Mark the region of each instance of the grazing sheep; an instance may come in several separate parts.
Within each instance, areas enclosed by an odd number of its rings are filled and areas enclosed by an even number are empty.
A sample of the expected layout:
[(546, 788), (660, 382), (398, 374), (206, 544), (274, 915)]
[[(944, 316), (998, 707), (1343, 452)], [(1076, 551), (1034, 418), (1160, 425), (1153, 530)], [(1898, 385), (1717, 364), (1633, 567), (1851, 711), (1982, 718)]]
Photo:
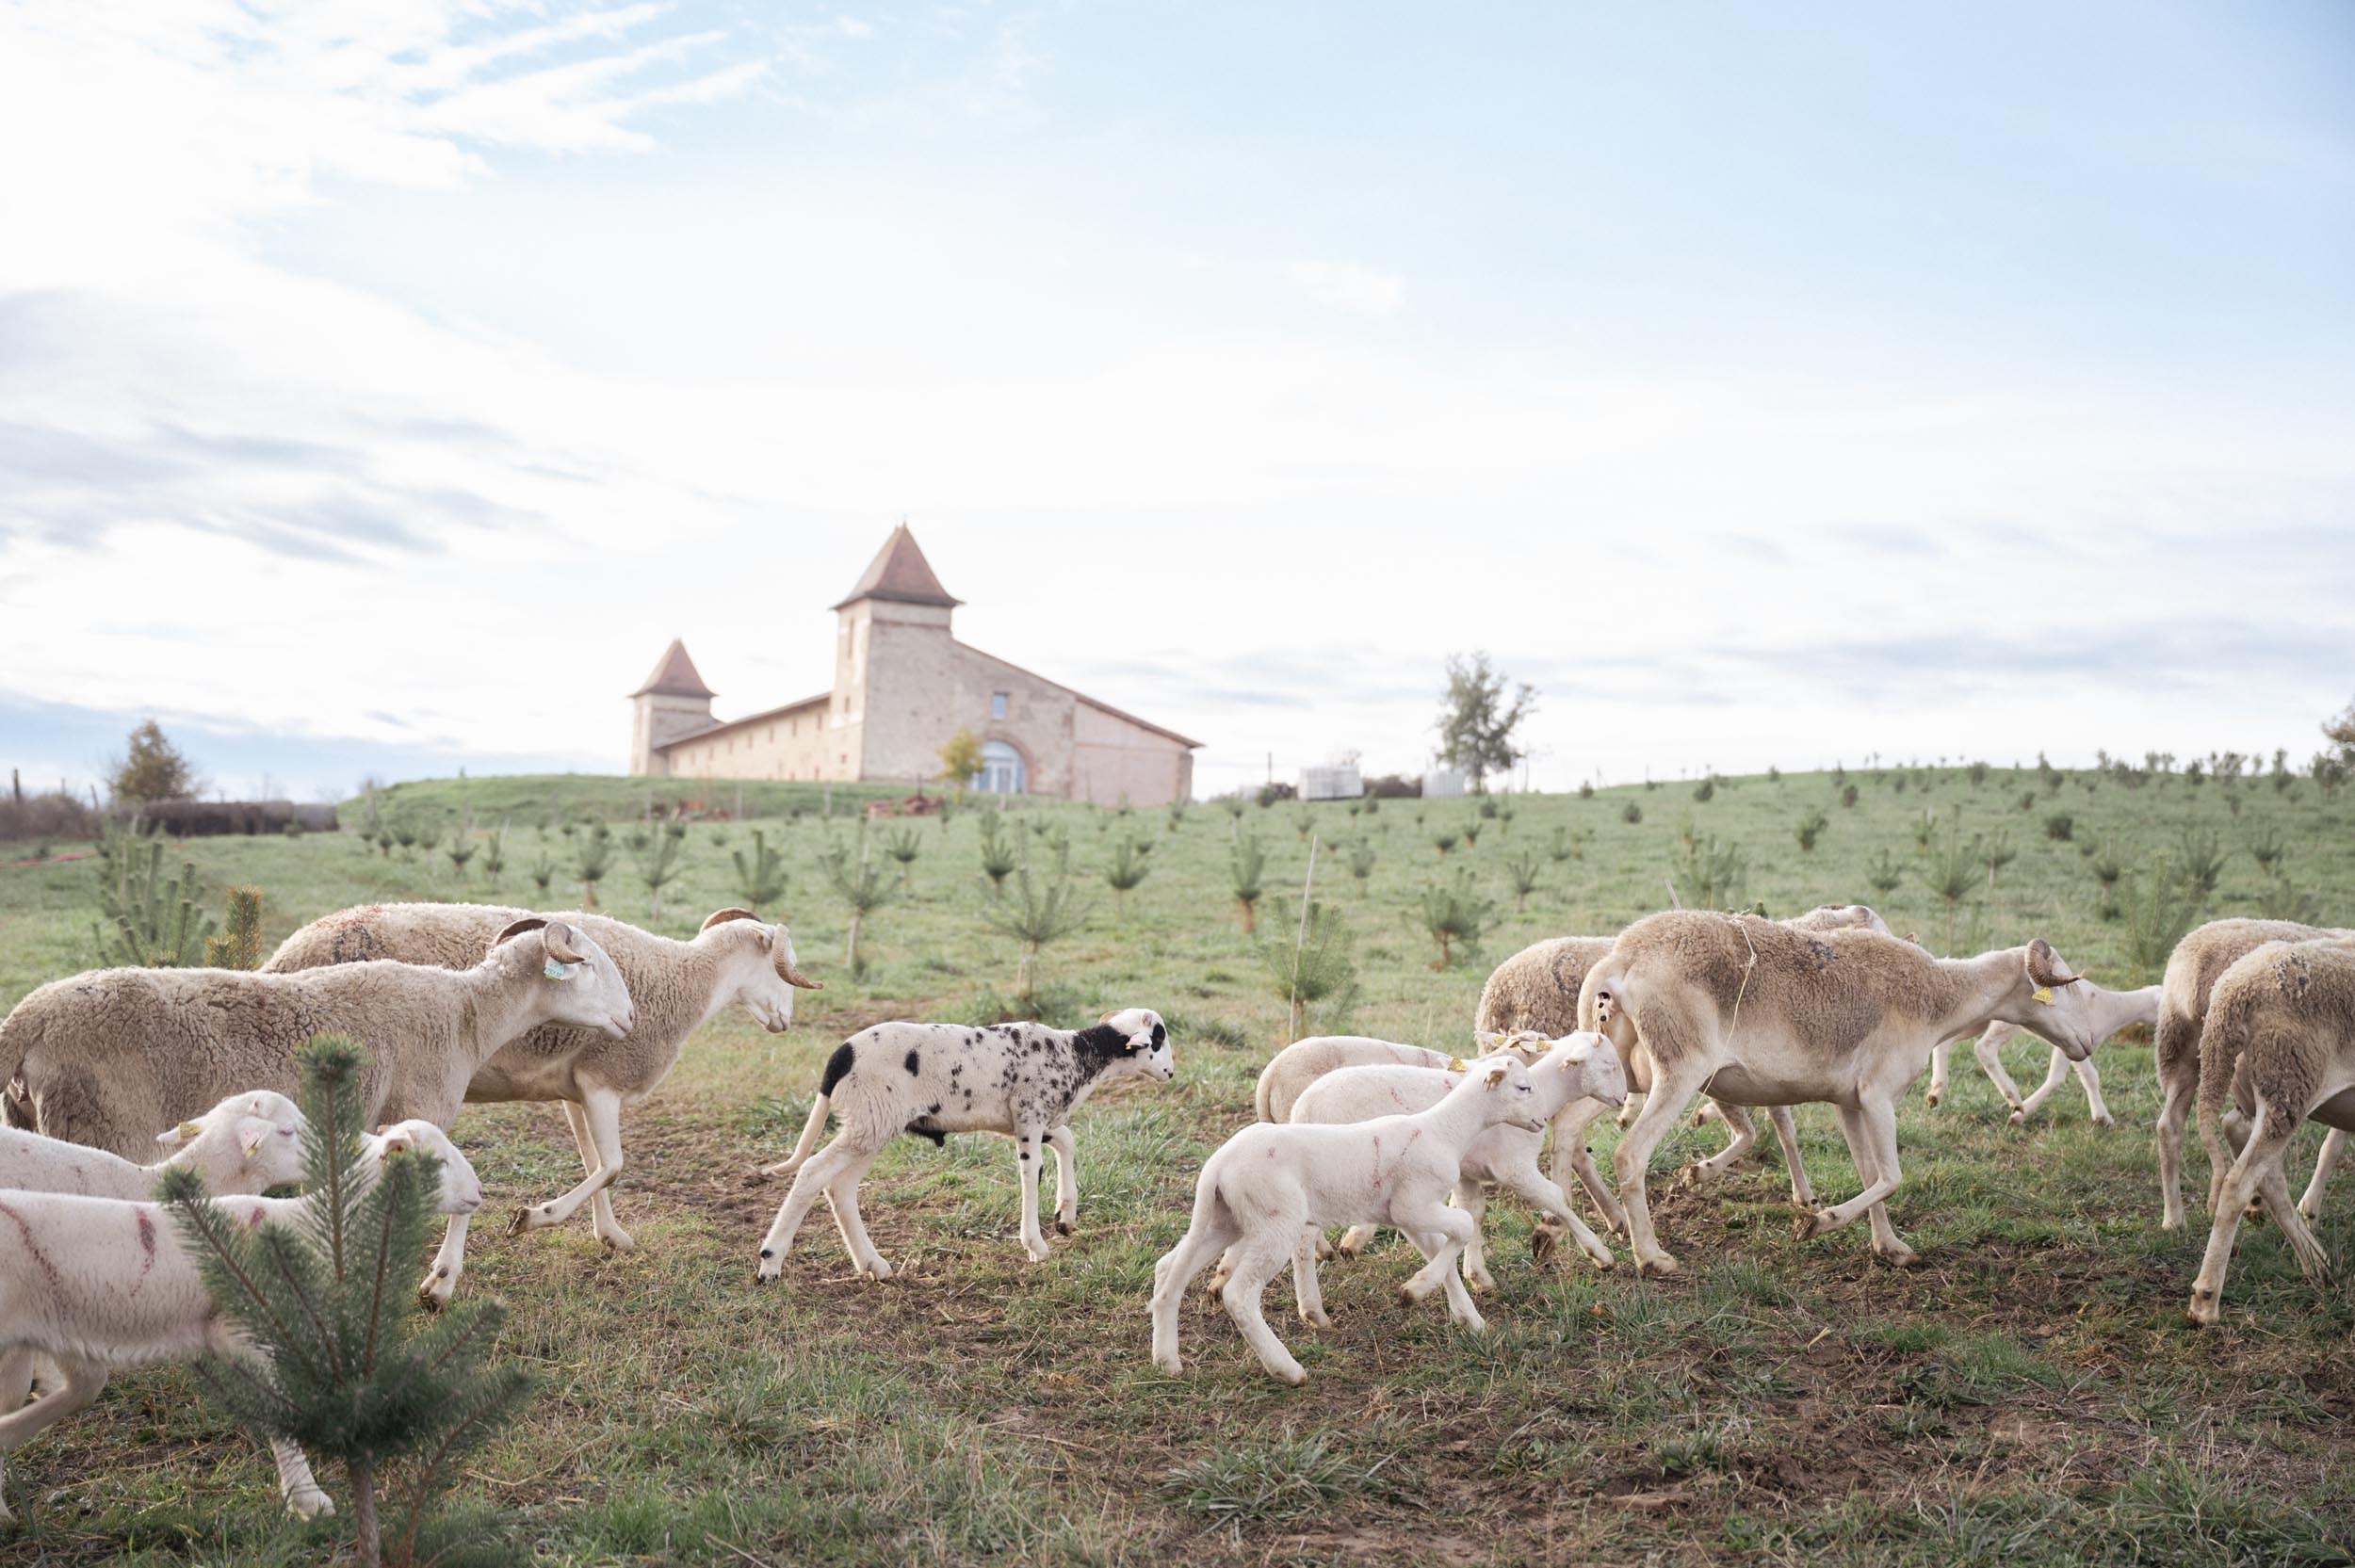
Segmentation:
[(1255, 1088), (1255, 1106), (1259, 1121), (1280, 1123), (1289, 1120), (1292, 1104), (1308, 1086), (1324, 1075), (1344, 1067), (1383, 1064), (1444, 1067), (1454, 1059), (1448, 1052), (1361, 1036), (1313, 1036), (1299, 1040), (1278, 1051), (1261, 1071)]
[(230, 1096), (199, 1116), (156, 1136), (154, 1143), (172, 1152), (157, 1165), (141, 1165), (106, 1151), (17, 1128), (0, 1128), (0, 1188), (132, 1200), (149, 1199), (166, 1170), (184, 1165), (197, 1172), (214, 1193), (246, 1195), (301, 1181), (304, 1172), (300, 1135), (306, 1123), (299, 1107), (283, 1093), (262, 1091)]
[[(2217, 979), (2209, 996), (2201, 1045), (2199, 1124), (2213, 1165), (2223, 1172), (2212, 1202), (2213, 1229), (2187, 1311), (2195, 1326), (2216, 1322), (2236, 1233), (2249, 1204), (2261, 1195), (2307, 1278), (2318, 1281), (2327, 1274), (2327, 1258), (2298, 1207), (2290, 1204), (2283, 1157), (2298, 1128), (2310, 1119), (2341, 1132), (2355, 1128), (2355, 940), (2327, 940), (2262, 945), (2233, 962)], [(2218, 1118), (2233, 1099), (2249, 1117), (2245, 1144), (2229, 1164)]]
[[(1601, 1269), (1613, 1267), (1613, 1253), (1568, 1207), (1565, 1190), (1539, 1170), (1544, 1136), (1500, 1124), (1487, 1130), (1465, 1154), (1454, 1204), (1480, 1221), (1491, 1189), (1510, 1190), (1567, 1227), (1577, 1245)], [(1317, 1079), (1293, 1104), (1289, 1120), (1295, 1123), (1340, 1124), (1426, 1109), (1440, 1101), (1470, 1068), (1459, 1060), (1445, 1067), (1378, 1065), (1343, 1068)], [(1624, 1075), (1616, 1053), (1602, 1036), (1573, 1034), (1555, 1042), (1528, 1068), (1536, 1114), (1550, 1122), (1569, 1102), (1587, 1097), (1611, 1107), (1626, 1097)], [(1483, 1237), (1477, 1228), (1461, 1259), (1465, 1283), (1475, 1292), (1495, 1288), (1485, 1267)], [(1352, 1257), (1370, 1241), (1378, 1227), (1366, 1223), (1351, 1230), (1337, 1250)]]
[(1649, 1156), (1685, 1106), (1704, 1086), (1718, 1100), (1768, 1106), (1824, 1101), (1836, 1107), (1864, 1188), (1855, 1200), (1799, 1219), (1800, 1238), (1871, 1216), (1876, 1253), (1901, 1267), (1919, 1260), (1890, 1225), (1883, 1204), (1902, 1180), (1895, 1140), (1896, 1098), (1922, 1074), (1933, 1044), (1997, 1018), (2033, 1027), (2079, 1059), (2099, 1042), (2094, 1003), (2078, 978), (2044, 941), (1959, 960), (1935, 959), (1913, 944), (1866, 929), (1807, 932), (1754, 917), (1675, 911), (1632, 925), (1586, 977), (1581, 999), (1582, 1021), (1631, 1051), (1639, 1043), (1651, 1059), (1653, 1094), (1615, 1154), (1618, 1188), (1639, 1271), (1672, 1271), (1677, 1265), (1653, 1234), (1644, 1185)]
[[(865, 1230), (857, 1201), (857, 1185), (890, 1140), (903, 1132), (943, 1143), (950, 1132), (985, 1131), (1011, 1135), (1017, 1143), (1022, 1243), (1034, 1262), (1049, 1255), (1038, 1220), (1038, 1182), (1042, 1141), (1056, 1153), (1058, 1230), (1068, 1235), (1077, 1219), (1076, 1145), (1068, 1124), (1070, 1114), (1102, 1085), (1140, 1075), (1166, 1083), (1174, 1076), (1174, 1052), (1163, 1019), (1152, 1010), (1128, 1008), (1085, 1029), (1063, 1030), (1029, 1022), (977, 1027), (900, 1022), (878, 1024), (852, 1037), (830, 1057), (811, 1111), (793, 1154), (763, 1173), (794, 1176), (793, 1184), (760, 1248), (757, 1279), (776, 1279), (805, 1213), (822, 1193), (830, 1203), (847, 1253), (862, 1276), (883, 1281), (892, 1272)], [(842, 1125), (836, 1138), (813, 1155), (831, 1110), (838, 1110)]]
[[(2091, 1057), (2074, 1062), (2058, 1046), (2052, 1049), (2046, 1077), (2037, 1090), (2023, 1098), (2003, 1066), (2000, 1051), (2024, 1029), (1998, 1021), (1978, 1034), (1973, 1043), (1974, 1058), (2011, 1109), (2010, 1124), (2023, 1126), (2072, 1070), (2087, 1092), (2090, 1118), (2096, 1125), (2112, 1126), (2113, 1119), (2102, 1096), (2098, 1071)], [(2154, 985), (2125, 992), (2096, 991), (2098, 997), (2118, 1021), (2111, 1032), (2133, 1026), (2152, 1026), (2158, 1015), (2160, 987)], [(1958, 1037), (1942, 1042), (1931, 1052), (1931, 1081), (1924, 1103), (1933, 1108), (1941, 1103), (1948, 1084), (1948, 1060)]]
[[(2162, 978), (2159, 1012), (2154, 1032), (2154, 1058), (2163, 1101), (2156, 1130), (2164, 1229), (2178, 1229), (2185, 1221), (2181, 1194), (2181, 1161), (2184, 1129), (2198, 1095), (2203, 1027), (2212, 990), (2219, 978), (2232, 964), (2268, 941), (2301, 942), (2355, 935), (2355, 931), (2281, 921), (2231, 918), (2209, 922), (2189, 932), (2172, 948)], [(2319, 1189), (2310, 1189), (2309, 1197), (2319, 1203)]]
[[(113, 1368), (211, 1355), (259, 1363), (265, 1354), (221, 1317), (166, 1204), (66, 1194), (0, 1191), (0, 1229), (14, 1244), (0, 1250), (0, 1363), (12, 1382), (0, 1394), (0, 1458), (95, 1398)], [(441, 1159), (442, 1209), (450, 1214), (467, 1214), (481, 1204), (481, 1188), (469, 1163), (431, 1123), (410, 1120), (364, 1140), (362, 1171), (370, 1181), (387, 1155), (414, 1148)], [(275, 1439), (270, 1445), (287, 1508), (303, 1518), (333, 1511), (298, 1446)], [(268, 1222), (300, 1224), (315, 1198), (237, 1197), (228, 1209), (249, 1229)], [(52, 1359), (63, 1369), (59, 1383), (26, 1407), (22, 1371), (36, 1356)], [(0, 1521), (10, 1517), (0, 1496)]]
[[(416, 1117), (445, 1127), (455, 1119), (473, 1076), (503, 1045), (544, 1024), (558, 1023), (625, 1038), (634, 1025), (632, 1003), (619, 969), (594, 940), (562, 921), (527, 915), (495, 932), (479, 962), (462, 971), (381, 960), (287, 974), (203, 969), (114, 969), (53, 982), (31, 993), (0, 1024), (0, 1077), (15, 1075), (40, 1131), (133, 1157), (149, 1143), (153, 1129), (196, 1114), (226, 1093), (250, 1085), (292, 1091), (300, 1079), (297, 1052), (318, 1033), (344, 1033), (362, 1043), (370, 1054), (360, 1081), (367, 1122)], [(454, 1221), (420, 1289), (433, 1306), (447, 1301), (461, 1270), (465, 1226)]]
[[(1476, 1027), (1483, 1030), (1533, 1030), (1551, 1040), (1578, 1030), (1578, 996), (1586, 973), (1609, 953), (1616, 938), (1570, 936), (1542, 940), (1502, 961), (1485, 983), (1476, 1012)], [(1600, 1107), (1590, 1102), (1572, 1101), (1554, 1120), (1552, 1180), (1567, 1190), (1567, 1177), (1573, 1172), (1613, 1231), (1625, 1231), (1625, 1210), (1593, 1163), (1585, 1133)], [(1745, 1107), (1710, 1101), (1702, 1114), (1714, 1110), (1727, 1123), (1732, 1141), (1718, 1155), (1696, 1163), (1684, 1175), (1689, 1184), (1713, 1178), (1746, 1157), (1758, 1141), (1756, 1128)], [(1860, 929), (1892, 934), (1877, 912), (1863, 904), (1826, 904), (1783, 923), (1796, 929), (1818, 931)], [(1811, 1209), (1814, 1198), (1799, 1153), (1795, 1122), (1788, 1107), (1767, 1107), (1784, 1156), (1795, 1204)], [(1649, 1076), (1648, 1063), (1626, 1054), (1621, 1060), (1629, 1089), (1617, 1119), (1625, 1127), (1638, 1111)], [(1532, 1239), (1540, 1252), (1550, 1252), (1554, 1239), (1551, 1229), (1541, 1229)]]
[(1153, 1361), (1168, 1373), (1179, 1373), (1178, 1314), (1185, 1288), (1206, 1266), (1234, 1249), (1234, 1268), (1219, 1295), (1226, 1311), (1271, 1377), (1296, 1386), (1306, 1373), (1266, 1323), (1259, 1300), (1267, 1283), (1291, 1261), (1303, 1319), (1323, 1322), (1314, 1269), (1312, 1229), (1332, 1223), (1386, 1223), (1405, 1231), (1430, 1265), (1401, 1286), (1408, 1301), (1424, 1300), (1435, 1286), (1445, 1291), (1451, 1319), (1478, 1332), (1486, 1326), (1456, 1274), (1455, 1259), (1478, 1230), (1472, 1217), (1445, 1204), (1461, 1178), (1462, 1156), (1487, 1130), (1502, 1123), (1542, 1135), (1528, 1071), (1511, 1053), (1483, 1059), (1437, 1104), (1423, 1111), (1340, 1125), (1253, 1123), (1236, 1133), (1206, 1162), (1198, 1179), (1191, 1223), (1178, 1244), (1157, 1263), (1151, 1306)]
[[(585, 1171), (583, 1182), (556, 1200), (517, 1208), (509, 1233), (561, 1224), (587, 1203), (595, 1233), (608, 1248), (628, 1253), (636, 1243), (613, 1216), (610, 1193), (625, 1166), (620, 1138), (620, 1112), (653, 1092), (675, 1062), (687, 1037), (728, 1006), (740, 1005), (772, 1033), (792, 1024), (795, 988), (823, 989), (799, 970), (788, 928), (762, 923), (749, 911), (728, 907), (711, 914), (692, 941), (675, 941), (601, 915), (571, 912), (553, 916), (586, 933), (605, 949), (620, 972), (637, 1011), (634, 1026), (618, 1040), (593, 1030), (545, 1025), (501, 1047), (466, 1085), (467, 1102), (556, 1101), (562, 1106)], [(316, 921), (292, 933), (263, 966), (266, 972), (288, 972), (374, 959), (462, 969), (474, 963), (491, 935), (528, 913), (517, 909), (466, 904), (398, 904), (355, 907)]]

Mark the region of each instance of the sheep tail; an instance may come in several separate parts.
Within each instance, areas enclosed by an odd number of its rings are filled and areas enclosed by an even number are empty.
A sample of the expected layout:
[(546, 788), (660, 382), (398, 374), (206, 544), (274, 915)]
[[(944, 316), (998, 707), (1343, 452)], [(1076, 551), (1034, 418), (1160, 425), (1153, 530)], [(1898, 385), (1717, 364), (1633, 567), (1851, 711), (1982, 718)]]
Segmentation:
[(822, 1091), (817, 1097), (795, 1147), (787, 1160), (763, 1168), (762, 1174), (776, 1177), (792, 1176), (810, 1156), (823, 1133), (831, 1109), (831, 1096)]
[(35, 1128), (36, 1123), (29, 1089), (22, 1077), (23, 1061), (28, 1048), (24, 1030), (10, 1031), (4, 1019), (0, 1019), (0, 1124), (27, 1129)]

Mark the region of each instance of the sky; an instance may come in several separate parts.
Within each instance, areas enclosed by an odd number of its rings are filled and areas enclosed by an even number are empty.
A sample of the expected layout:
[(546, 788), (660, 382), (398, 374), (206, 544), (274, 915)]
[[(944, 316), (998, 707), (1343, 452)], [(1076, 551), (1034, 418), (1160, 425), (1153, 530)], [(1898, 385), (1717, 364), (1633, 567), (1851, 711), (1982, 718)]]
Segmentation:
[(827, 687), (834, 603), (902, 518), (952, 593), (964, 640), (1196, 737), (1204, 795), (1358, 752), (1379, 771), (1424, 766), (1448, 655), (1480, 650), (1538, 692), (1527, 778), (1536, 787), (1897, 758), (2314, 751), (2319, 720), (2355, 698), (2355, 6), (2311, 3), (1827, 6), (600, 3), (396, 0), (0, 0), (0, 760), (36, 784), (93, 779), (138, 719), (158, 717), (219, 790), (332, 798), (376, 778), (625, 767), (631, 691), (673, 636), (685, 638), (725, 718)]

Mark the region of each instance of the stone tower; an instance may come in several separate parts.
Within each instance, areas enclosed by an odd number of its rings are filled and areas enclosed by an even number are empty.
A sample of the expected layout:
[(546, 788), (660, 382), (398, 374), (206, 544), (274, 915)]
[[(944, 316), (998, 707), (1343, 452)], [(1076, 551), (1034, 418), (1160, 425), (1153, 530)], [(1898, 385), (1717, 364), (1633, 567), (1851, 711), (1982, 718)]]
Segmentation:
[(629, 772), (639, 775), (661, 776), (668, 772), (667, 759), (654, 749), (688, 734), (711, 727), (715, 721), (710, 702), (716, 694), (706, 686), (679, 639), (673, 639), (644, 684), (631, 695), (634, 715)]
[(904, 522), (893, 531), (847, 597), (833, 606), (837, 615), (836, 668), (829, 721), (841, 737), (836, 751), (842, 777), (921, 781), (938, 772), (937, 752), (952, 726), (957, 656), (951, 632), (952, 611), (962, 602), (946, 592)]

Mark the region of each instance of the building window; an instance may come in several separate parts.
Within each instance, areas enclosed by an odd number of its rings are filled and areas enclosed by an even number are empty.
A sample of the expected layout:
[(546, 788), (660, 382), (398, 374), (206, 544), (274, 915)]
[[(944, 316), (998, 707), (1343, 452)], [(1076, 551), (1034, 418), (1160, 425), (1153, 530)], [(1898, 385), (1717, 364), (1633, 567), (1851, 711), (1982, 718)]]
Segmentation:
[(975, 787), (986, 793), (1010, 794), (1023, 793), (1027, 788), (1027, 771), (1020, 754), (1014, 747), (1002, 741), (990, 741), (983, 747), (983, 766), (975, 780)]
[(993, 692), (990, 698), (990, 719), (1002, 721), (1008, 717), (1009, 707), (1009, 694), (1005, 692)]

